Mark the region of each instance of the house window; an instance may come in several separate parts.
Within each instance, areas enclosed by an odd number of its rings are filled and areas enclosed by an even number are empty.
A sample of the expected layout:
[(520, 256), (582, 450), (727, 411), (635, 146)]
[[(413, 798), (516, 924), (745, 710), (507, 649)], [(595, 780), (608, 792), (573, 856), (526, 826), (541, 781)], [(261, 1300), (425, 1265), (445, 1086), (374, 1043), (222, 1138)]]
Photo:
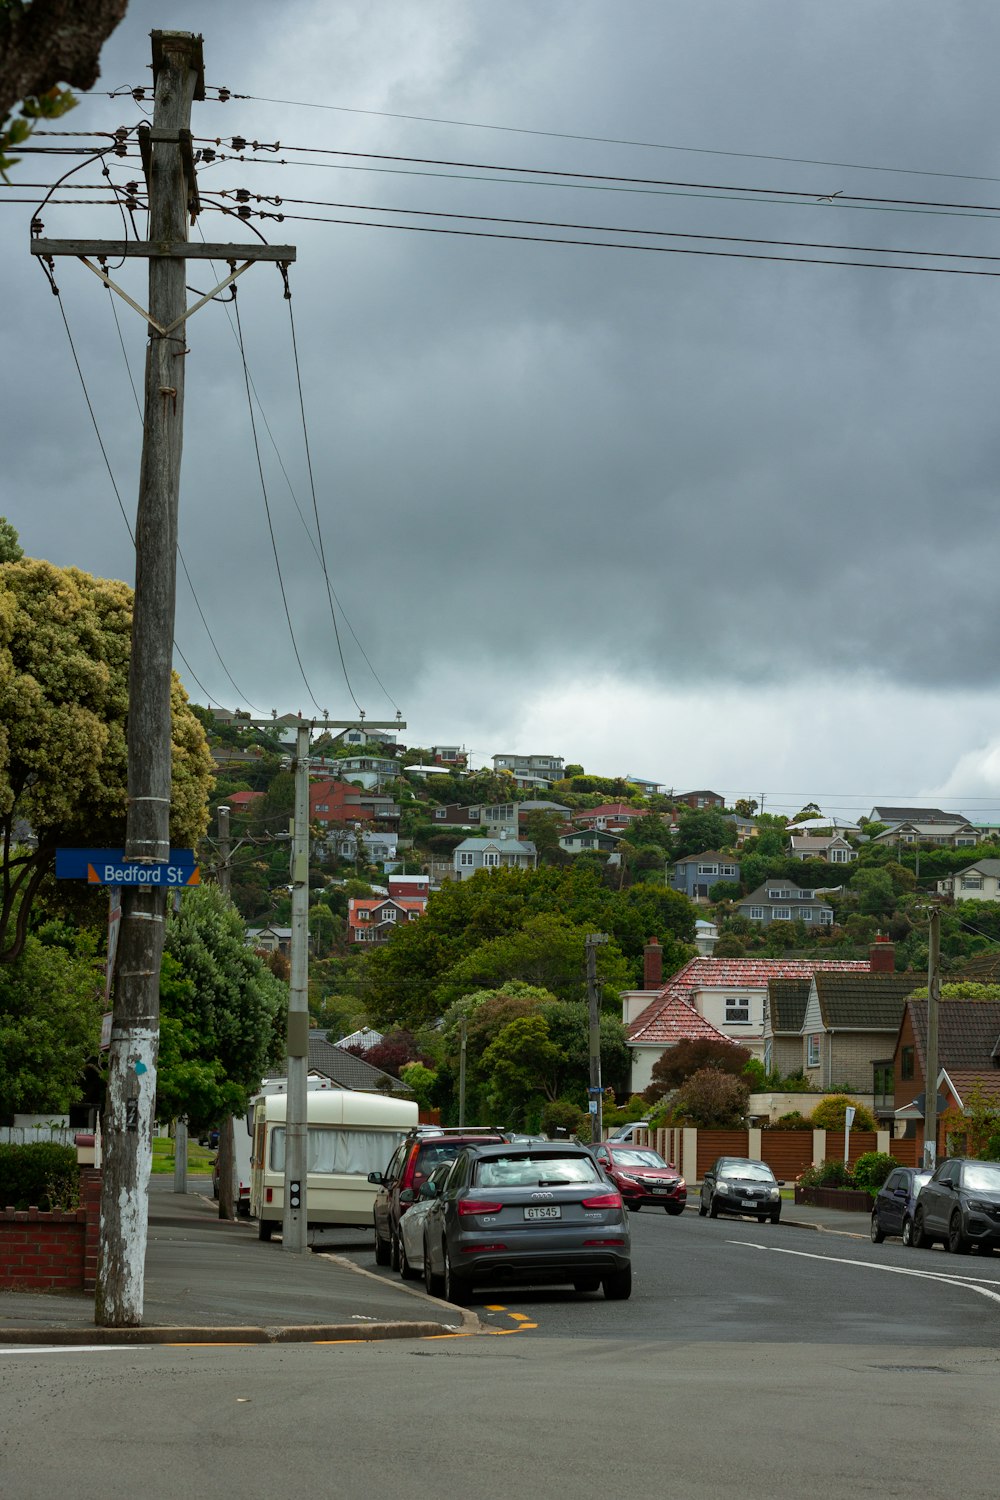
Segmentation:
[(808, 1036), (807, 1043), (807, 1066), (811, 1068), (818, 1067), (820, 1063), (820, 1034), (813, 1034)]
[(371, 913), (367, 910), (361, 910), (356, 913), (356, 919), (359, 921), (366, 921), (370, 919)]
[(811, 923), (813, 919), (813, 908), (805, 907), (800, 910), (799, 915), (802, 921)]
[(768, 889), (768, 897), (772, 900), (787, 899), (791, 893), (787, 889), (781, 888)]
[(906, 1045), (901, 1050), (901, 1078), (904, 1080), (911, 1080), (915, 1077), (914, 1048), (912, 1045)]
[(382, 913), (382, 919), (387, 922), (393, 923), (396, 921), (397, 915), (395, 908), (386, 908)]
[(981, 890), (983, 887), (983, 880), (979, 877), (963, 877), (961, 881), (961, 888), (966, 889)]
[(781, 907), (775, 906), (772, 911), (772, 920), (779, 921), (791, 921), (791, 911), (789, 907)]
[(483, 856), (483, 865), (486, 867), (498, 867), (500, 863), (500, 854), (496, 851), (486, 851)]
[(742, 1024), (748, 1024), (750, 1020), (750, 1003), (748, 997), (727, 997), (725, 1003), (725, 1023)]
[(474, 863), (474, 851), (459, 851), (459, 865), (465, 867), (471, 867)]
[(720, 865), (719, 870), (720, 875), (724, 877), (736, 877), (738, 872), (736, 865)]
[(434, 819), (442, 820), (447, 817), (447, 809), (443, 808), (439, 808), (434, 810)]
[(833, 919), (833, 913), (831, 909), (821, 908), (819, 911), (819, 921), (820, 925), (832, 925)]
[(749, 909), (749, 915), (751, 920), (763, 921), (764, 915), (764, 908), (761, 906), (751, 906)]
[(710, 875), (715, 876), (718, 872), (718, 866), (715, 864), (698, 864), (698, 875)]
[(329, 804), (318, 804), (317, 802), (315, 809), (318, 812), (327, 812), (329, 809)]
[(955, 847), (974, 846), (976, 842), (975, 837), (960, 836), (955, 839)]

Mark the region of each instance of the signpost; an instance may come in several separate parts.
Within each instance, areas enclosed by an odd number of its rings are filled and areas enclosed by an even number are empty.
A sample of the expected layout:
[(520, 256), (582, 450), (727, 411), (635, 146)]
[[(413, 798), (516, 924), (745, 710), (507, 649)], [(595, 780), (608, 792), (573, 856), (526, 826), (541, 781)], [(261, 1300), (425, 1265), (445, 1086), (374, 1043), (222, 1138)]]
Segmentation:
[(850, 1131), (855, 1117), (856, 1111), (855, 1106), (847, 1106), (845, 1113), (845, 1130), (844, 1153), (844, 1160), (845, 1166), (849, 1166), (849, 1145)]

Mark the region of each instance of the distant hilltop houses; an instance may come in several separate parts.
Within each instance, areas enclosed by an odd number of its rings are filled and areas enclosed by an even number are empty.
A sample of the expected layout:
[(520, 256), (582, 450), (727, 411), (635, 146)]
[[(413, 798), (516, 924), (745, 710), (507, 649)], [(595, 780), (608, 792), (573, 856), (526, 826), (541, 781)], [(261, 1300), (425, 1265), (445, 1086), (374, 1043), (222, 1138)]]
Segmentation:
[[(853, 819), (810, 802), (792, 815), (762, 810), (759, 799), (703, 786), (680, 786), (645, 774), (595, 775), (563, 753), (501, 751), (485, 757), (451, 741), (420, 746), (402, 742), (402, 731), (369, 728), (361, 719), (355, 724), (314, 737), (310, 752), (309, 813), (314, 864), (333, 887), (359, 881), (344, 897), (339, 940), (361, 950), (385, 943), (421, 917), (441, 885), (580, 860), (601, 872), (613, 890), (640, 880), (662, 885), (691, 903), (697, 912), (694, 948), (701, 958), (766, 956), (770, 959), (863, 954), (883, 922), (900, 938), (898, 967), (919, 954), (912, 902), (1000, 904), (1000, 824), (935, 805), (874, 803)], [(277, 716), (259, 731), (241, 710), (201, 710), (234, 828), (265, 839), (289, 802), (273, 806), (275, 774), (290, 771), (297, 715)], [(259, 900), (248, 904), (248, 943), (279, 955), (288, 952), (286, 909)], [(727, 1015), (711, 1015), (701, 1021), (726, 1032)], [(1000, 943), (1000, 911), (993, 941)]]

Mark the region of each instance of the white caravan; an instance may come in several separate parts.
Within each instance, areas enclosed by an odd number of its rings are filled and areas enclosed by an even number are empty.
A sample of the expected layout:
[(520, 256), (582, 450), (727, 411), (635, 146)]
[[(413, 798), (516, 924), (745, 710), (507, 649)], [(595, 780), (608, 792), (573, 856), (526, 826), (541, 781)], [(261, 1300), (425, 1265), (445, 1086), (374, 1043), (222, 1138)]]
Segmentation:
[[(334, 1225), (371, 1229), (376, 1187), (368, 1181), (368, 1172), (382, 1171), (407, 1133), (418, 1125), (417, 1102), (380, 1094), (333, 1089), (310, 1089), (307, 1095), (308, 1113), (306, 1203), (309, 1226)], [(277, 1093), (258, 1096), (254, 1103), (251, 1166), (250, 1215), (258, 1220), (259, 1238), (267, 1241), (281, 1225), (283, 1214), (287, 1094)]]

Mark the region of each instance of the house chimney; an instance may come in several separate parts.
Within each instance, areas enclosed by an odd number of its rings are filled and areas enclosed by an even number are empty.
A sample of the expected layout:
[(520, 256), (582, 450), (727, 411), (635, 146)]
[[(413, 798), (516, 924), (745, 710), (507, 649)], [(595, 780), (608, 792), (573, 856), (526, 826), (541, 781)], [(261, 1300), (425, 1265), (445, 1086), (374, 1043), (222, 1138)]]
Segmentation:
[(662, 971), (663, 956), (661, 948), (657, 939), (652, 936), (644, 947), (644, 977), (643, 988), (647, 991), (663, 989)]
[(874, 943), (870, 950), (870, 973), (887, 973), (891, 974), (895, 972), (895, 948), (894, 943), (884, 936), (876, 936)]

